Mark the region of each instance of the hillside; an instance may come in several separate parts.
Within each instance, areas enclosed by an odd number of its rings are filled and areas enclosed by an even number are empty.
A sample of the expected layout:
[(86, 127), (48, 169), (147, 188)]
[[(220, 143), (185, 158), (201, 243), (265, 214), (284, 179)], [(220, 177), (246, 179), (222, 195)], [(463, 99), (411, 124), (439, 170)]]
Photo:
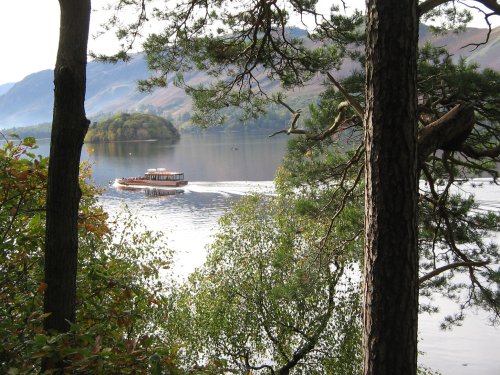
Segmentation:
[[(148, 77), (149, 73), (143, 55), (137, 55), (129, 63), (105, 64), (90, 61), (88, 68), (86, 106), (87, 115), (92, 118), (102, 118), (118, 112), (141, 112), (159, 115), (173, 120), (177, 124), (186, 124), (190, 117), (191, 101), (184, 91), (171, 84), (166, 88), (156, 90), (151, 94), (137, 92), (137, 81)], [(51, 121), (53, 96), (53, 74), (51, 70), (45, 70), (30, 75), (14, 85), (0, 97), (0, 129), (46, 122)], [(434, 45), (447, 46), (449, 51), (456, 58), (463, 56), (479, 63), (482, 68), (488, 67), (500, 70), (500, 26), (493, 30), (489, 43), (474, 50), (472, 47), (461, 48), (469, 43), (484, 41), (486, 33), (484, 29), (469, 29), (464, 33), (433, 36), (425, 25), (421, 25), (420, 32), (421, 42), (431, 41)], [(303, 88), (287, 94), (294, 100), (301, 100), (315, 96), (322, 91), (322, 79), (319, 77)], [(193, 86), (209, 79), (205, 74), (196, 71), (185, 75), (186, 81)], [(355, 68), (347, 62), (337, 76), (345, 76)], [(278, 86), (276, 82), (268, 82), (268, 86)]]
[(15, 83), (5, 83), (0, 85), (0, 96), (7, 92), (13, 87)]
[(52, 124), (48, 122), (48, 123), (27, 126), (17, 127), (13, 127), (0, 130), (4, 135), (14, 134), (20, 137), (20, 138), (31, 137), (38, 139), (45, 138), (50, 138), (51, 132)]
[(179, 133), (175, 128), (170, 121), (158, 116), (141, 113), (119, 113), (107, 119), (92, 124), (84, 141), (90, 143), (113, 142), (117, 141), (154, 140), (169, 140), (173, 142), (179, 140)]

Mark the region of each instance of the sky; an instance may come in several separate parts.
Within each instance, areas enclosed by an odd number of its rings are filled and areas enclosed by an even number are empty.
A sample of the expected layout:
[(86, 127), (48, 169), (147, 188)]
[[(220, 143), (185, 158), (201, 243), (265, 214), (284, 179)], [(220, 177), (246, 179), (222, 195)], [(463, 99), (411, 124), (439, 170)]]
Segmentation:
[[(0, 48), (1, 52), (0, 63), (0, 85), (5, 83), (21, 81), (25, 76), (41, 70), (54, 68), (57, 51), (59, 32), (59, 0), (0, 0)], [(94, 9), (101, 9), (108, 0), (92, 0), (93, 12), (91, 18), (91, 33), (95, 33), (98, 29), (99, 23), (97, 19), (98, 13)], [(89, 49), (102, 48), (106, 50), (106, 46), (102, 46), (90, 37), (89, 42)]]
[[(29, 74), (46, 69), (54, 69), (57, 50), (59, 27), (59, 4), (57, 0), (0, 0), (0, 48), (1, 52), (0, 63), (0, 84), (20, 81)], [(102, 8), (109, 0), (92, 0), (92, 6), (94, 10), (91, 19), (91, 35), (99, 29), (99, 23), (103, 21)], [(113, 42), (110, 37), (104, 40), (89, 38), (89, 50), (108, 53), (113, 49)], [(348, 6), (364, 8), (364, 0), (347, 0)], [(330, 3), (331, 0), (323, 0)], [(472, 26), (478, 26), (477, 22)]]
[(2, 52), (0, 59), (0, 84), (18, 81), (31, 72), (54, 67), (54, 58), (57, 50), (59, 5), (57, 0), (0, 0), (0, 48)]

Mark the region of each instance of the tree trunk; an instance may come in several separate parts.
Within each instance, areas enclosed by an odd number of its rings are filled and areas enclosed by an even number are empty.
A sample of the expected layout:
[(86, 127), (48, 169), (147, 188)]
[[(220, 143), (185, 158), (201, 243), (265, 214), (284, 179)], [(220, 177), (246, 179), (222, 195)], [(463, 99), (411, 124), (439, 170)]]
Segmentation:
[(417, 365), (418, 254), (417, 249), (417, 182), (416, 135), (416, 65), (418, 30), (417, 0), (367, 0), (366, 84), (365, 140), (366, 144), (365, 232), (364, 335), (364, 374), (415, 374)]
[(44, 311), (51, 314), (44, 320), (44, 329), (60, 332), (69, 331), (70, 323), (75, 321), (77, 256), (78, 252), (78, 229), (77, 224), (79, 203), (81, 195), (79, 184), (79, 167), (81, 150), (89, 122), (86, 118), (84, 106), (86, 83), (87, 46), (91, 6), (90, 0), (59, 0), (61, 12), (59, 45), (54, 76), (54, 106), (50, 153), (47, 198), (45, 253), (45, 281), (48, 285), (44, 298)]

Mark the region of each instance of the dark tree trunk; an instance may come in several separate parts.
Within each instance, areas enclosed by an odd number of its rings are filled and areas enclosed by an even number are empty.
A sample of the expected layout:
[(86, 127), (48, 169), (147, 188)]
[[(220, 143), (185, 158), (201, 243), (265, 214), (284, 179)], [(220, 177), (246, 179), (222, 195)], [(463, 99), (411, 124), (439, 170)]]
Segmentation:
[(416, 65), (418, 30), (417, 0), (367, 0), (366, 84), (367, 91), (365, 120), (366, 134), (365, 244), (364, 331), (364, 374), (415, 374), (417, 366), (418, 253), (417, 248), (417, 182), (416, 135)]
[(86, 118), (84, 106), (86, 83), (87, 46), (91, 5), (89, 0), (59, 0), (61, 12), (59, 45), (54, 76), (55, 91), (48, 182), (45, 250), (45, 281), (48, 285), (44, 298), (44, 311), (51, 314), (44, 320), (44, 329), (66, 332), (75, 318), (76, 292), (76, 280), (78, 245), (77, 219), (81, 191), (79, 185), (79, 167), (81, 150), (89, 122)]

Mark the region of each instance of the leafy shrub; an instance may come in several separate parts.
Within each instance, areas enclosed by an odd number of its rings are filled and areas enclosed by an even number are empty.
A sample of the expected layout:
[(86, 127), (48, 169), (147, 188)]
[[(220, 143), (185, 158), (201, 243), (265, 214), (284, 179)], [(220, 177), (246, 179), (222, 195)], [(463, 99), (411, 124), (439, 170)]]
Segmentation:
[(78, 278), (77, 321), (68, 333), (54, 334), (43, 331), (43, 294), (47, 286), (43, 281), (43, 259), (45, 215), (44, 209), (48, 159), (34, 154), (36, 147), (34, 139), (28, 138), (22, 140), (6, 141), (0, 151), (0, 267), (0, 341), (0, 374), (19, 374), (38, 372), (41, 357), (56, 362), (64, 361), (70, 373), (110, 374), (145, 373), (175, 373), (175, 340), (154, 327), (161, 327), (168, 318), (170, 301), (168, 285), (161, 273), (170, 267), (171, 253), (158, 239), (162, 235), (141, 229), (126, 210), (111, 223), (97, 200), (98, 190), (89, 181), (90, 165), (82, 164), (81, 183), (83, 193), (79, 216), (80, 245)]

